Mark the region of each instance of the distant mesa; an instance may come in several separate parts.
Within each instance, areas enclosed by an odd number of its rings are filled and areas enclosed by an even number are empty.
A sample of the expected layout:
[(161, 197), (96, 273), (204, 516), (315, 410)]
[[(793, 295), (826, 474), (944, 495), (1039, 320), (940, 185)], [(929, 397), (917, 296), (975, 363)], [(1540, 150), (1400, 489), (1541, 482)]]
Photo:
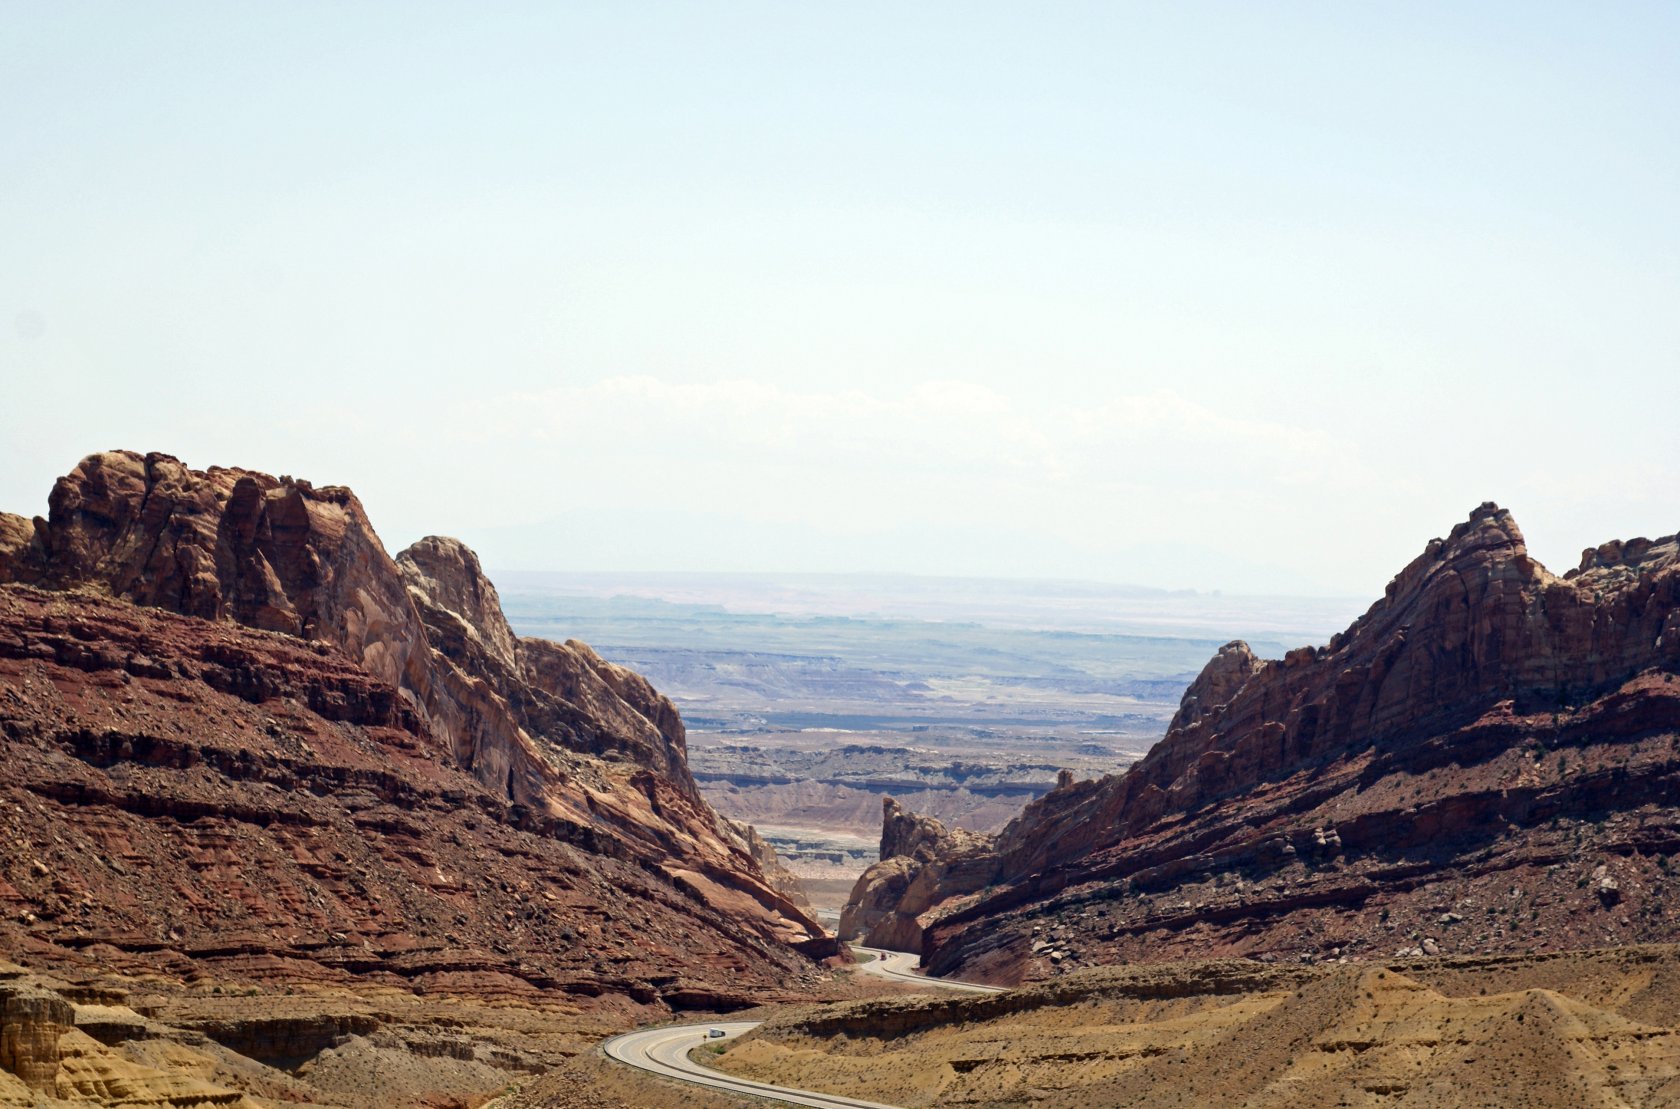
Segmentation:
[[(884, 834), (883, 859), (860, 880), (845, 921), (860, 934), (916, 938), (931, 970), (1012, 982), (1053, 976), (1075, 966), (1227, 955), (1308, 963), (1377, 956), (1541, 951), (1680, 939), (1680, 811), (1680, 557), (1675, 536), (1608, 543), (1586, 551), (1578, 568), (1559, 578), (1533, 560), (1510, 513), (1486, 502), (1402, 570), (1368, 612), (1325, 644), (1262, 662), (1242, 642), (1225, 645), (1190, 685), (1164, 738), (1126, 773), (1059, 785), (984, 845)], [(915, 819), (888, 808), (889, 830)]]

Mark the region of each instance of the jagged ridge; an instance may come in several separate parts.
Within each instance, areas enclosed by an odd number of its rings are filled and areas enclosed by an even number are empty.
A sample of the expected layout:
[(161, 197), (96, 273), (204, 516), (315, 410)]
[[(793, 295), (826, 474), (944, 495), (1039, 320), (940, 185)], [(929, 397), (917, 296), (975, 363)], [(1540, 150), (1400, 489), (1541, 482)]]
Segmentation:
[[(281, 834), (298, 810), (258, 788), (264, 781), (323, 800), (324, 810), (301, 820), (366, 838), (374, 850), (355, 886), (377, 881), (414, 912), (419, 947), (449, 946), (450, 902), (471, 894), (467, 921), (491, 953), (466, 959), (531, 983), (587, 990), (588, 969), (520, 968), (520, 955), (543, 951), (542, 923), (573, 930), (554, 947), (571, 948), (577, 923), (623, 898), (641, 908), (598, 936), (596, 987), (682, 1004), (702, 995), (733, 996), (748, 979), (785, 980), (800, 958), (834, 954), (835, 942), (765, 878), (746, 834), (723, 823), (702, 800), (687, 769), (682, 724), (674, 707), (636, 674), (603, 661), (584, 645), (514, 637), (474, 554), (454, 539), (427, 538), (391, 560), (350, 491), (235, 469), (192, 470), (168, 455), (111, 452), (87, 458), (54, 487), (47, 519), (0, 515), (0, 581), (19, 583), (0, 588), (0, 724), (14, 753), (3, 778), (30, 843), (57, 821), (79, 830), (97, 857), (78, 860), (72, 851), (6, 858), (0, 886), (34, 949), (87, 947), (77, 929), (130, 953), (203, 951), (233, 926), (210, 917), (169, 925), (98, 866), (114, 835), (173, 838), (194, 818), (261, 828), (266, 850), (292, 851)], [(388, 973), (393, 922), (358, 918), (347, 889), (329, 888), (340, 909), (302, 914), (325, 932), (267, 946), (340, 971)], [(691, 914), (699, 953), (669, 974), (635, 951), (636, 915), (675, 936)], [(504, 861), (511, 834), (534, 861), (504, 919), (477, 933), (483, 898), (514, 897)], [(432, 813), (426, 822), (360, 815), (369, 787), (387, 803)], [(110, 895), (83, 912), (110, 918), (93, 929), (64, 906), (68, 888)], [(264, 933), (265, 898), (233, 894), (241, 929)], [(338, 949), (332, 933), (361, 935), (376, 954), (319, 960), (312, 953)], [(185, 880), (208, 903), (228, 873), (199, 870)], [(496, 830), (489, 841), (440, 820), (448, 812)], [(31, 871), (36, 864), (77, 873), (59, 891)], [(431, 874), (442, 858), (461, 869), (439, 891)], [(291, 748), (313, 735), (320, 762)], [(48, 688), (74, 691), (63, 704), (40, 695)], [(604, 971), (630, 953), (628, 973)], [(530, 899), (561, 911), (526, 912)]]
[[(922, 917), (926, 955), (937, 970), (990, 970), (1002, 977), (1050, 973), (1044, 950), (1093, 961), (1230, 953), (1321, 956), (1401, 941), (1487, 951), (1680, 935), (1663, 895), (1669, 881), (1653, 861), (1680, 843), (1670, 804), (1680, 781), (1672, 741), (1680, 722), (1680, 571), (1675, 538), (1610, 543), (1585, 553), (1579, 568), (1559, 579), (1532, 560), (1510, 514), (1486, 503), (1402, 571), (1368, 612), (1327, 644), (1261, 663), (1241, 644), (1227, 645), (1193, 683), (1165, 737), (1129, 772), (1090, 782), (1068, 782), (1024, 810), (991, 845), (986, 883), (1002, 887), (976, 902), (936, 894)], [(1540, 934), (1501, 926), (1438, 936), (1437, 917), (1463, 917), (1461, 901), (1487, 910), (1493, 888), (1514, 878)], [(1065, 937), (1043, 945), (1031, 930), (1065, 918)], [(1623, 870), (1614, 898), (1592, 893)], [(1590, 857), (1586, 875), (1570, 865)]]

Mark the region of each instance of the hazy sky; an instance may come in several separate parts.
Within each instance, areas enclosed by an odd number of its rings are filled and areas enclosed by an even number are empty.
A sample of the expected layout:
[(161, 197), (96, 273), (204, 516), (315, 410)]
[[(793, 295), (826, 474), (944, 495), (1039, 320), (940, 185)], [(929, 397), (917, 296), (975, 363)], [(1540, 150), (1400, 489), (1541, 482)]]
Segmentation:
[(1680, 9), (1670, 4), (532, 4), (3, 3), (0, 25), (0, 508), (41, 513), (51, 481), (91, 450), (120, 446), (352, 485), (393, 550), (430, 531), (461, 535), (495, 568), (851, 570), (1102, 579), (1168, 586), (1374, 595), (1401, 565), (1485, 498), (1512, 507), (1538, 555), (1560, 572), (1602, 539), (1680, 530)]

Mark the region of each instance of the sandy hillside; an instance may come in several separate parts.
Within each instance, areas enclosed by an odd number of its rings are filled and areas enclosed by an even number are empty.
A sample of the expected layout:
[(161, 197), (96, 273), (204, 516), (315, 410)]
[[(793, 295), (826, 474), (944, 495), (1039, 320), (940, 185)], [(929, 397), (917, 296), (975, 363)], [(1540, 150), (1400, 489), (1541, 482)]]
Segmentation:
[(1129, 1106), (1224, 1105), (1274, 1109), (1362, 1106), (1413, 1109), (1478, 1106), (1524, 1109), (1680, 1106), (1680, 947), (1648, 946), (1548, 956), (1304, 967), (1271, 967), (1226, 961), (1084, 971), (1044, 986), (996, 997), (873, 1001), (773, 1020), (726, 1052), (720, 1065), (740, 1075), (908, 1106)]

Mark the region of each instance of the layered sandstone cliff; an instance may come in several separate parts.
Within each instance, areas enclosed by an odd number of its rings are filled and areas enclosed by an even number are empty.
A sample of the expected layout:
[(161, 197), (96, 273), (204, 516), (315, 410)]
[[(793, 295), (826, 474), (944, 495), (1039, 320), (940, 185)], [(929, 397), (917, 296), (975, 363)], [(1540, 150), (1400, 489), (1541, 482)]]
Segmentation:
[(121, 1038), (156, 1038), (146, 1019), (124, 1006), (100, 1003), (119, 999), (69, 989), (65, 984), (27, 973), (24, 969), (0, 960), (0, 1106), (22, 1109), (68, 1109), (73, 1106), (119, 1105), (127, 1109), (201, 1109), (212, 1106), (233, 1109), (262, 1109), (262, 1104), (240, 1090), (205, 1079), (215, 1069), (212, 1055), (181, 1043), (170, 1044), (170, 1057), (162, 1068), (147, 1062), (142, 1051), (128, 1053), (111, 1041), (110, 1030), (120, 1025), (130, 1031)]
[(1164, 739), (1128, 772), (1094, 781), (1063, 783), (1004, 829), (988, 853), (985, 897), (936, 889), (920, 912), (926, 960), (937, 971), (988, 972), (1002, 979), (1040, 976), (1074, 964), (1231, 953), (1313, 960), (1400, 950), (1490, 952), (1680, 938), (1668, 858), (1680, 845), (1680, 753), (1680, 555), (1675, 538), (1610, 543), (1585, 553), (1578, 569), (1558, 578), (1533, 561), (1510, 514), (1486, 503), (1400, 573), (1366, 614), (1327, 644), (1260, 662), (1241, 644), (1227, 645), (1192, 684)]
[(92, 586), (135, 604), (332, 643), (376, 678), (399, 688), (422, 715), (435, 739), (465, 768), (518, 803), (543, 805), (557, 748), (593, 755), (621, 755), (663, 776), (687, 796), (696, 796), (684, 759), (682, 728), (674, 708), (637, 676), (604, 662), (582, 645), (518, 639), (507, 625), (496, 594), (471, 551), (455, 540), (428, 537), (392, 560), (384, 551), (359, 501), (348, 489), (234, 469), (193, 470), (168, 455), (109, 452), (87, 457), (52, 489), (47, 518), (0, 520), (0, 579), (59, 590)]
[(878, 862), (866, 869), (853, 887), (839, 925), (839, 937), (890, 950), (917, 951), (922, 947), (923, 914), (956, 898), (979, 891), (989, 883), (992, 874), (991, 837), (958, 828), (948, 829), (933, 817), (907, 812), (891, 796), (883, 799), (883, 828)]
[(47, 518), (1, 516), (0, 619), (0, 791), (7, 849), (0, 861), (0, 933), (13, 953), (49, 964), (243, 980), (384, 983), (491, 995), (559, 991), (579, 998), (610, 994), (674, 1006), (738, 1003), (814, 972), (809, 959), (834, 954), (836, 943), (768, 879), (747, 842), (706, 807), (687, 772), (682, 724), (674, 707), (639, 677), (579, 645), (515, 637), (474, 554), (454, 540), (431, 538), (390, 559), (349, 490), (232, 469), (192, 470), (169, 456), (114, 452), (89, 457), (54, 487)]

